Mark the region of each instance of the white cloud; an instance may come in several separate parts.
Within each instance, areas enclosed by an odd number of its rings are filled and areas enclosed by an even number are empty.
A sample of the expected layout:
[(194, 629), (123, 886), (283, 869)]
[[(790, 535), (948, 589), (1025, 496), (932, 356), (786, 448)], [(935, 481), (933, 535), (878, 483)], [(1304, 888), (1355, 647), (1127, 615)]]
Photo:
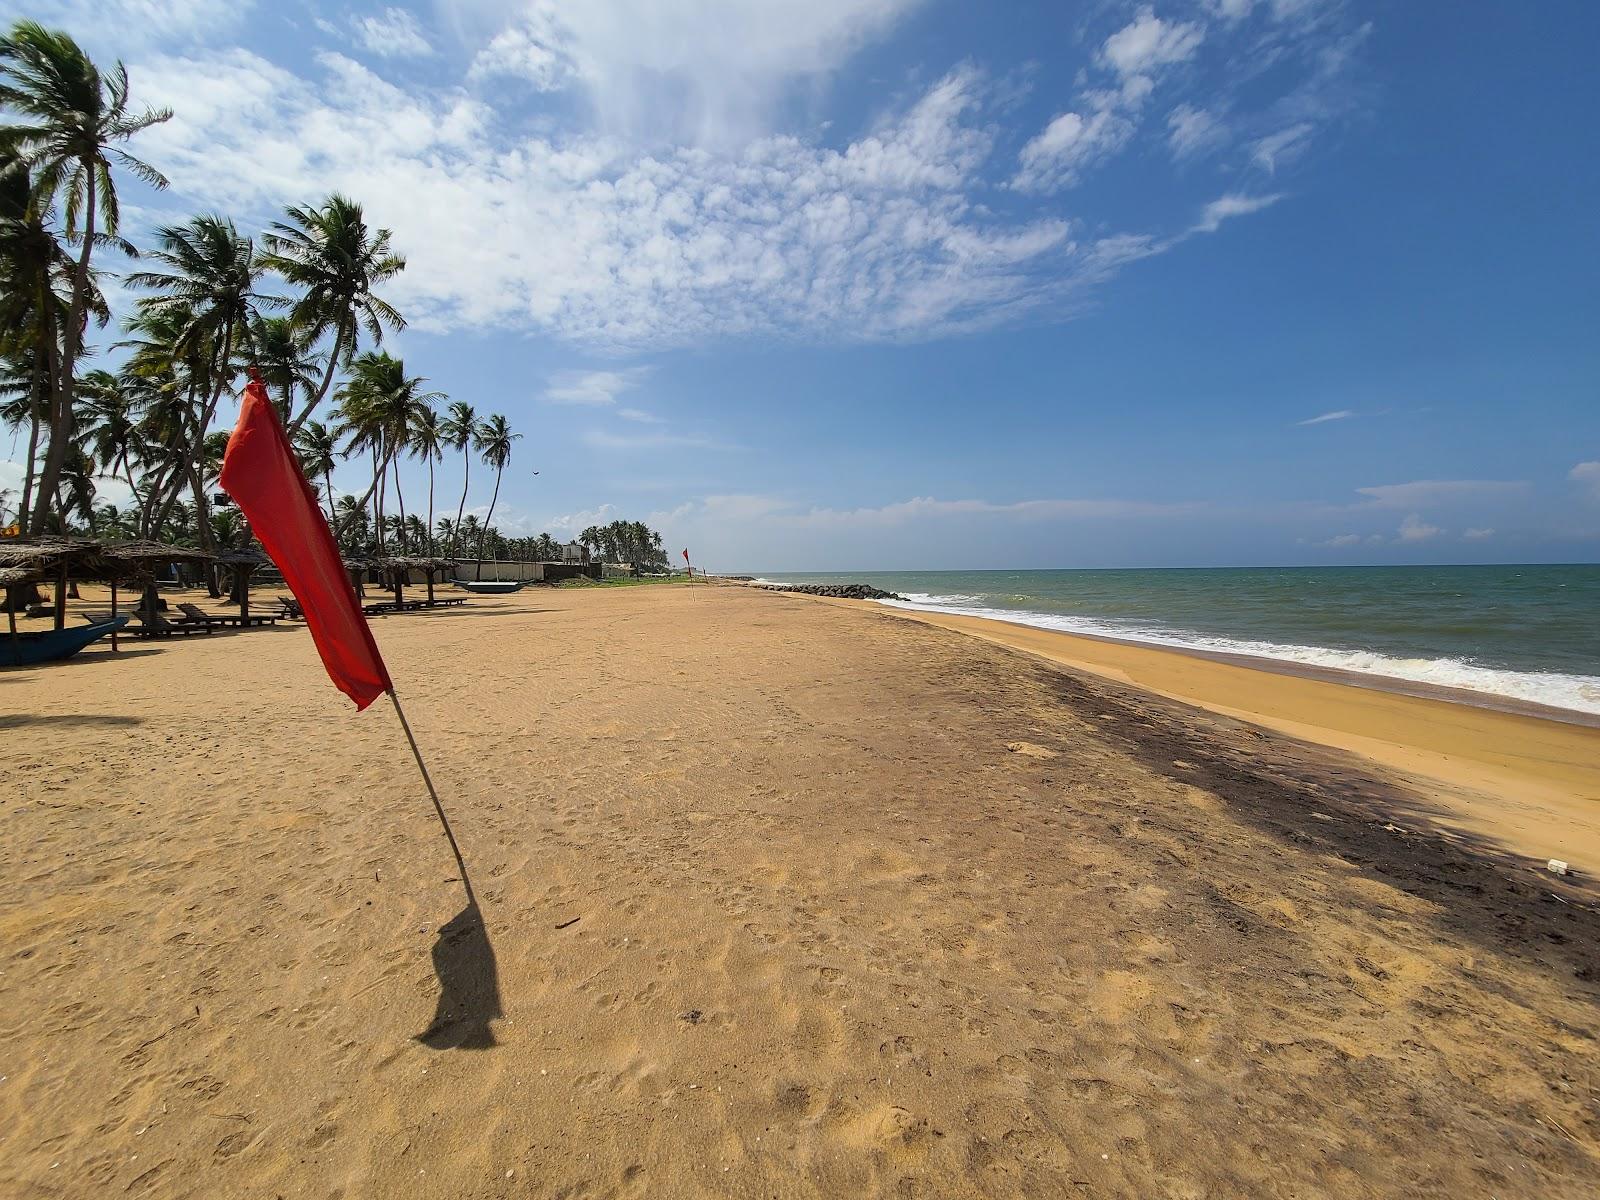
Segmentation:
[(1195, 232), (1211, 233), (1216, 231), (1224, 221), (1238, 216), (1251, 214), (1266, 209), (1282, 199), (1282, 193), (1254, 196), (1232, 194), (1221, 197), (1205, 206), (1199, 221), (1194, 228)]
[(1528, 484), (1516, 481), (1470, 480), (1421, 480), (1404, 483), (1358, 488), (1357, 492), (1370, 500), (1374, 506), (1389, 508), (1427, 508), (1473, 501), (1498, 500), (1524, 491)]
[(1301, 122), (1257, 140), (1252, 147), (1252, 161), (1268, 173), (1275, 173), (1280, 164), (1290, 161), (1305, 150), (1314, 128), (1309, 122)]
[(1569, 473), (1569, 479), (1590, 491), (1596, 500), (1600, 500), (1600, 461), (1584, 461), (1574, 466)]
[(370, 52), (383, 57), (418, 57), (432, 55), (433, 48), (424, 35), (421, 26), (411, 13), (397, 8), (388, 8), (377, 14), (353, 18), (354, 35), (358, 43)]
[(514, 77), (520, 79), (539, 92), (556, 91), (566, 85), (574, 75), (574, 65), (557, 46), (541, 39), (540, 35), (528, 25), (515, 25), (501, 31), (472, 59), (467, 79), (478, 82), (495, 77)]
[(1227, 130), (1211, 111), (1181, 103), (1168, 114), (1168, 145), (1174, 157), (1181, 160), (1197, 157), (1227, 141)]
[[(1194, 503), (1161, 503), (1115, 499), (1048, 499), (1001, 503), (978, 499), (942, 500), (932, 497), (919, 497), (886, 505), (845, 510), (817, 507), (802, 510), (773, 497), (738, 497), (737, 515), (763, 517), (788, 527), (837, 529), (890, 527), (918, 521), (971, 517), (1022, 520), (1105, 520), (1167, 517), (1195, 512), (1204, 507)], [(676, 519), (704, 516), (713, 511), (724, 516), (732, 516), (728, 497), (708, 497), (704, 501), (683, 505), (668, 515)]]
[(1365, 540), (1362, 535), (1355, 533), (1345, 533), (1333, 537), (1320, 544), (1332, 547), (1347, 547), (1359, 544)]
[(1046, 191), (1069, 185), (1075, 181), (1080, 170), (1120, 148), (1132, 134), (1133, 125), (1113, 112), (1099, 111), (1085, 116), (1076, 112), (1066, 112), (1056, 117), (1037, 135), (1026, 143), (1019, 154), (1019, 169), (1012, 186), (1024, 191)]
[(1329, 412), (1310, 418), (1296, 422), (1296, 426), (1310, 426), (1349, 419), (1358, 415), (1352, 410), (1339, 410)]
[(1249, 14), (1256, 0), (1208, 0), (1207, 7), (1216, 15), (1225, 21), (1232, 22), (1240, 20)]
[[(1148, 7), (1141, 9), (1133, 21), (1106, 39), (1096, 60), (1116, 77), (1116, 87), (1084, 89), (1074, 110), (1060, 113), (1022, 147), (1011, 186), (1023, 192), (1048, 192), (1075, 185), (1082, 171), (1120, 150), (1134, 136), (1137, 114), (1155, 88), (1155, 74), (1165, 67), (1187, 60), (1195, 53), (1204, 35), (1201, 25), (1163, 21)], [(1170, 134), (1193, 150), (1209, 135), (1197, 110), (1187, 110), (1178, 120), (1185, 132)]]
[(638, 423), (653, 424), (663, 423), (661, 418), (649, 412), (635, 408), (627, 407), (618, 410), (617, 414), (620, 418)]
[(33, 0), (24, 7), (25, 14), (50, 28), (63, 28), (93, 53), (127, 54), (129, 49), (158, 44), (167, 45), (195, 40), (236, 27), (255, 5), (251, 0), (68, 0)]
[(773, 114), (794, 91), (838, 68), (863, 45), (887, 32), (918, 0), (689, 0), (533, 0), (515, 5), (515, 15), (499, 30), (472, 66), (475, 75), (520, 73), (539, 89), (570, 86), (582, 92), (602, 133), (639, 143), (730, 147), (770, 133)]
[(1064, 301), (1107, 273), (1094, 245), (1079, 247), (1060, 218), (1001, 222), (974, 203), (991, 133), (966, 123), (985, 95), (977, 73), (959, 70), (840, 151), (790, 138), (765, 138), (728, 157), (694, 149), (640, 157), (605, 139), (500, 138), (493, 113), (462, 93), (417, 94), (395, 87), (345, 56), (322, 54), (320, 80), (310, 84), (242, 49), (201, 58), (156, 60), (142, 70), (150, 100), (175, 102), (179, 116), (144, 136), (143, 149), (170, 177), (183, 200), (269, 217), (280, 204), (339, 190), (362, 198), (374, 223), (392, 228), (410, 266), (385, 292), (425, 332), (491, 326), (538, 330), (598, 348), (681, 344), (768, 331), (857, 340), (924, 338), (985, 328)]
[(1464, 531), (1463, 538), (1469, 540), (1482, 540), (1492, 537), (1496, 531), (1494, 528), (1486, 527), (1480, 528), (1469, 528)]
[(619, 370), (561, 371), (552, 376), (549, 385), (542, 394), (542, 399), (549, 403), (586, 406), (609, 406), (615, 404), (617, 396), (636, 387), (648, 373), (648, 368), (638, 367)]
[(621, 519), (620, 510), (612, 504), (604, 503), (594, 509), (575, 512), (550, 518), (545, 524), (552, 533), (561, 533), (575, 535), (590, 526), (602, 526), (616, 520)]
[(1203, 27), (1194, 23), (1168, 22), (1156, 17), (1150, 7), (1140, 9), (1133, 21), (1109, 37), (1103, 45), (1100, 55), (1104, 62), (1124, 77), (1143, 74), (1162, 66), (1182, 62), (1193, 56), (1204, 36)]
[(1427, 523), (1417, 514), (1412, 513), (1403, 519), (1397, 533), (1398, 541), (1408, 543), (1430, 540), (1444, 532), (1440, 527)]

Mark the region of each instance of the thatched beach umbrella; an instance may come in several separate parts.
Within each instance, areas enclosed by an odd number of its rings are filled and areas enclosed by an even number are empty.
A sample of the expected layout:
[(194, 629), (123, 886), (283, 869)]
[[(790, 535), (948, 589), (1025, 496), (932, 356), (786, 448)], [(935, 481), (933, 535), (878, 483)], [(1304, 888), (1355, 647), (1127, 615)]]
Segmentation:
[(270, 562), (267, 556), (258, 548), (253, 546), (225, 551), (215, 558), (216, 565), (230, 568), (234, 573), (234, 597), (240, 605), (241, 618), (249, 618), (249, 580), (254, 571)]
[[(38, 570), (25, 566), (0, 567), (0, 590), (10, 594), (10, 589), (44, 581), (49, 576)], [(18, 633), (16, 625), (15, 606), (9, 603), (6, 606), (10, 636), (16, 637)]]
[(101, 543), (90, 539), (59, 537), (42, 537), (25, 541), (16, 541), (0, 544), (0, 568), (22, 568), (33, 572), (41, 579), (51, 579), (56, 586), (55, 607), (55, 629), (64, 628), (66, 596), (69, 582), (74, 576), (73, 567), (82, 568), (93, 561), (101, 549)]

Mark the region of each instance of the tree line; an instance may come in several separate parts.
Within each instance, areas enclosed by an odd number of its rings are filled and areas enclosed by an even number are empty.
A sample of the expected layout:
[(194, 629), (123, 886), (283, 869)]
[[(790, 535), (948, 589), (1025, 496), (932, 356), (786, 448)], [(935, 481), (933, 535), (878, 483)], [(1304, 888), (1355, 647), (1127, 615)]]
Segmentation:
[[(27, 444), (21, 488), (0, 496), (0, 518), (27, 533), (82, 532), (193, 544), (209, 550), (245, 543), (250, 535), (238, 511), (212, 502), (227, 431), (213, 428), (223, 397), (238, 395), (252, 366), (258, 370), (309, 477), (325, 495), (330, 522), (347, 552), (438, 554), (550, 551), (553, 539), (503, 539), (490, 523), (517, 434), (501, 414), (480, 418), (472, 405), (433, 390), (381, 347), (385, 333), (403, 330), (406, 319), (378, 293), (406, 268), (388, 229), (370, 227), (358, 202), (342, 195), (288, 208), (256, 241), (218, 213), (157, 229), (153, 246), (141, 250), (122, 237), (117, 185), (125, 175), (164, 190), (166, 177), (127, 148), (140, 133), (171, 118), (170, 109), (133, 109), (125, 67), (101, 71), (68, 35), (22, 20), (0, 39), (0, 421)], [(117, 370), (84, 367), (102, 350), (87, 339), (111, 323), (103, 284), (112, 255), (135, 262), (120, 278), (139, 295), (111, 348), (124, 354)], [(435, 514), (435, 467), (449, 454), (462, 457), (462, 483), (454, 518)], [(399, 468), (409, 458), (428, 465), (427, 520), (407, 509)], [(365, 494), (335, 496), (331, 477), (340, 461), (362, 461), (371, 471)], [(465, 513), (474, 462), (493, 469), (493, 489), (485, 518)], [(134, 499), (125, 510), (96, 502), (96, 478), (125, 481)]]

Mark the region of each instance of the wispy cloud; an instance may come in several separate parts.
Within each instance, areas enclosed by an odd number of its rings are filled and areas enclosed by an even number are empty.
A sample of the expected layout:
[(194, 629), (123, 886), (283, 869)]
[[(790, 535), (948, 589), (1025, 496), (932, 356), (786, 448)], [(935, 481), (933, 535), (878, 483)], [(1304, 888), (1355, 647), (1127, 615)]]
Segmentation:
[(598, 407), (614, 405), (619, 395), (638, 386), (647, 375), (650, 368), (636, 367), (619, 370), (570, 370), (558, 372), (552, 376), (541, 398), (547, 402), (555, 404)]
[[(1180, 20), (1146, 5), (1107, 28), (1089, 53), (1080, 82), (1042, 129), (1008, 129), (1013, 89), (967, 63), (863, 116), (858, 135), (842, 140), (782, 125), (796, 82), (823, 79), (916, 6), (916, 0), (785, 0), (776, 16), (771, 5), (544, 0), (483, 10), (515, 14), (465, 37), (477, 60), (467, 68), (434, 53), (430, 81), (394, 82), (386, 62), (428, 50), (427, 26), (397, 6), (350, 24), (377, 64), (323, 51), (290, 71), (240, 46), (133, 62), (140, 100), (174, 107), (175, 119), (141, 136), (142, 152), (174, 181), (162, 210), (216, 207), (261, 224), (287, 203), (337, 190), (361, 197), (373, 222), (391, 229), (410, 266), (387, 290), (421, 332), (509, 329), (612, 352), (772, 335), (820, 341), (911, 341), (966, 334), (1026, 320), (1069, 318), (1087, 310), (1086, 296), (1123, 268), (1279, 199), (1233, 193), (1214, 202), (1186, 229), (1187, 198), (1155, 210), (1146, 229), (1120, 229), (1117, 209), (1068, 212), (1050, 194), (1143, 135), (1185, 156), (1216, 139), (1222, 112), (1241, 150), (1297, 124), (1319, 125), (1333, 107), (1294, 99), (1292, 120), (1276, 106), (1336, 70), (1326, 54), (1346, 22), (1281, 20), (1274, 2), (1237, 19), (1196, 4)], [(571, 93), (531, 127), (507, 98), (507, 76)], [(1260, 46), (1275, 62), (1270, 85), (1214, 84), (1218, 71)], [(1014, 185), (1007, 204), (992, 203), (1001, 179)]]
[(595, 508), (552, 517), (545, 524), (554, 533), (575, 534), (590, 526), (602, 525), (621, 518), (620, 509), (609, 503), (603, 503)]
[(1432, 539), (1445, 532), (1442, 528), (1424, 521), (1418, 514), (1413, 513), (1406, 516), (1402, 521), (1397, 532), (1397, 539), (1403, 543), (1414, 543)]
[(434, 51), (416, 18), (405, 10), (390, 7), (377, 14), (353, 18), (355, 40), (368, 51), (382, 57), (421, 57), (431, 55)]
[(1600, 500), (1600, 461), (1585, 461), (1575, 465), (1568, 474), (1569, 479), (1589, 491), (1595, 499)]
[(1282, 193), (1254, 196), (1234, 194), (1226, 195), (1206, 205), (1199, 221), (1194, 227), (1195, 232), (1214, 233), (1226, 220), (1264, 210), (1282, 199)]
[(1353, 410), (1337, 410), (1324, 413), (1317, 416), (1296, 422), (1296, 427), (1310, 426), (1349, 419), (1359, 415)]
[(1469, 528), (1464, 531), (1462, 537), (1467, 540), (1482, 540), (1490, 538), (1494, 536), (1497, 530), (1491, 527), (1478, 527), (1476, 528)]
[(620, 418), (638, 423), (653, 424), (662, 424), (662, 419), (654, 414), (636, 408), (628, 407), (619, 409), (617, 413)]
[[(735, 510), (744, 517), (759, 516), (786, 527), (831, 529), (892, 527), (916, 522), (971, 518), (1030, 521), (1071, 520), (1094, 521), (1165, 518), (1192, 514), (1206, 509), (1204, 504), (1193, 502), (1166, 503), (1121, 499), (1044, 499), (1009, 502), (995, 502), (978, 498), (949, 500), (921, 496), (880, 506), (845, 509), (797, 506), (774, 497), (740, 496)], [(703, 515), (712, 510), (729, 516), (728, 497), (708, 497), (704, 501), (687, 503), (669, 514), (678, 519)]]
[(1498, 500), (1524, 492), (1529, 486), (1526, 482), (1483, 480), (1420, 480), (1405, 483), (1357, 488), (1357, 492), (1379, 507), (1421, 509), (1471, 501)]

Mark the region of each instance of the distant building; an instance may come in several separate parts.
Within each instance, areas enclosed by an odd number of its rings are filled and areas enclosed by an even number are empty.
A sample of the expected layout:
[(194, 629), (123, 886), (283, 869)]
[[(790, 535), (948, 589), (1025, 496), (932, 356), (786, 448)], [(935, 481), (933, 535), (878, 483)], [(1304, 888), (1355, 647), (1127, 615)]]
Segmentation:
[(562, 561), (569, 563), (587, 563), (591, 560), (588, 548), (575, 541), (562, 545)]

